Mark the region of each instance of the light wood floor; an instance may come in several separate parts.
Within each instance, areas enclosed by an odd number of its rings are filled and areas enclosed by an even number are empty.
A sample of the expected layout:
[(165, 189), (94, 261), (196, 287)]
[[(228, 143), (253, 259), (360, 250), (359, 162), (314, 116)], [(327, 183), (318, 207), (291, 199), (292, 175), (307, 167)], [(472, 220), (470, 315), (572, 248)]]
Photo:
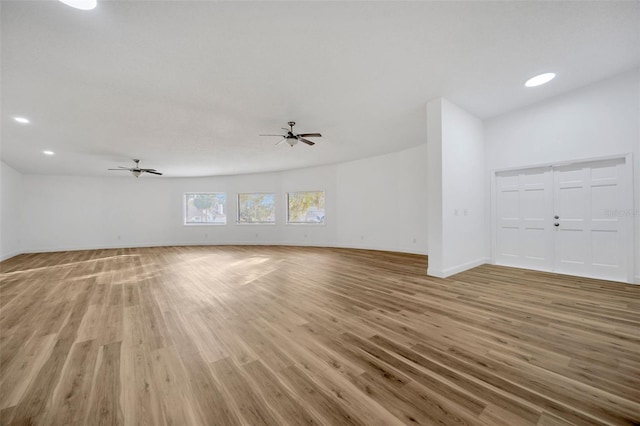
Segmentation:
[(422, 256), (341, 249), (274, 247), (163, 247), (22, 255), (1, 263), (0, 306), (1, 353), (0, 424), (84, 425), (115, 424), (139, 425), (316, 424), (338, 425), (453, 424), (509, 425), (632, 424), (640, 422), (640, 287), (486, 265), (445, 280), (426, 277), (427, 258)]

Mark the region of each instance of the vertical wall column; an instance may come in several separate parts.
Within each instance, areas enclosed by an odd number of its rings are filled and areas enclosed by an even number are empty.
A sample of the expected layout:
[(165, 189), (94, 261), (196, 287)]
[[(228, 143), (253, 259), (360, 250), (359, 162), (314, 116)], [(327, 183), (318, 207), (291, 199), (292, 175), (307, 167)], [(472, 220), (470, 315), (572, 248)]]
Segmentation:
[(24, 190), (22, 174), (5, 163), (0, 160), (0, 261), (22, 253), (22, 242), (21, 242), (23, 227), (22, 199)]
[(439, 98), (428, 102), (427, 107), (428, 183), (428, 236), (429, 258), (428, 275), (439, 277), (446, 277), (487, 262), (485, 222), (485, 192), (484, 131), (482, 121), (445, 99)]

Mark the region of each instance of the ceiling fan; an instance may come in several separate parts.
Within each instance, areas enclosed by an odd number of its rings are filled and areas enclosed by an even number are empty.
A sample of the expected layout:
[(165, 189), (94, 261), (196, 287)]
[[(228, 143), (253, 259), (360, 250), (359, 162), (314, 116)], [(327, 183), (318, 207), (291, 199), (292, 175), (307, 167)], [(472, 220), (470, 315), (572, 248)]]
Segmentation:
[(141, 174), (145, 173), (148, 173), (158, 175), (162, 175), (162, 173), (158, 172), (154, 169), (148, 169), (140, 168), (139, 165), (140, 160), (138, 159), (133, 159), (135, 166), (132, 168), (122, 166), (118, 166), (118, 168), (112, 169), (107, 169), (109, 170), (126, 171), (130, 171), (137, 179)]
[(319, 137), (323, 136), (319, 133), (305, 133), (297, 134), (293, 133), (293, 127), (296, 123), (294, 121), (290, 121), (288, 124), (290, 128), (281, 128), (287, 132), (287, 133), (283, 135), (277, 134), (262, 134), (258, 136), (276, 136), (284, 138), (275, 144), (278, 145), (285, 141), (292, 147), (299, 141), (311, 146), (312, 146), (316, 143), (305, 138), (310, 137)]

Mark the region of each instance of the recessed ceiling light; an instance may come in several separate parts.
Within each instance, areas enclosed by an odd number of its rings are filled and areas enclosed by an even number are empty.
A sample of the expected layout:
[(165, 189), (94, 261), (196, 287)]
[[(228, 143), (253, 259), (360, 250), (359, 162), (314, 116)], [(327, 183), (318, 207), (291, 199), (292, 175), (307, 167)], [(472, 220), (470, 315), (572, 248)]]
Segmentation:
[(74, 8), (82, 10), (89, 10), (94, 9), (97, 5), (97, 0), (58, 0), (65, 4)]
[(21, 124), (26, 124), (30, 123), (30, 120), (24, 117), (16, 116), (17, 117), (13, 117), (14, 121), (15, 121)]
[(528, 87), (534, 87), (542, 85), (552, 80), (557, 75), (554, 73), (544, 73), (533, 77), (526, 81), (525, 86)]
[(56, 154), (52, 151), (48, 150), (44, 150), (43, 152), (42, 150), (43, 154), (50, 156), (51, 156)]

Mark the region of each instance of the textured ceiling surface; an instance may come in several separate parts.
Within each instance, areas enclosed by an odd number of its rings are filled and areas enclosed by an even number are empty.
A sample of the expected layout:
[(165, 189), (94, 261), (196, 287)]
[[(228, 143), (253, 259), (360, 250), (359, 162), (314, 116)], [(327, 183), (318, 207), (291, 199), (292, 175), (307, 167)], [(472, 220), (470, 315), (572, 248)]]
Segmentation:
[[(206, 176), (273, 171), (346, 161), (400, 150), (426, 142), (425, 102), (443, 96), (483, 119), (531, 104), (640, 65), (640, 2), (213, 2), (101, 1), (93, 11), (78, 11), (56, 1), (2, 1), (1, 6), (2, 159), (23, 173), (109, 176), (107, 168), (130, 164), (130, 158), (141, 158), (143, 167), (157, 168), (168, 176)], [(322, 132), (315, 146), (276, 144), (277, 138), (258, 137), (259, 133), (276, 133), (292, 119), (298, 132)], [(557, 79), (536, 89), (523, 87), (527, 78), (545, 71), (557, 72)], [(24, 116), (32, 120), (30, 125), (18, 125), (11, 117)], [(44, 149), (54, 150), (55, 157), (41, 155)]]

